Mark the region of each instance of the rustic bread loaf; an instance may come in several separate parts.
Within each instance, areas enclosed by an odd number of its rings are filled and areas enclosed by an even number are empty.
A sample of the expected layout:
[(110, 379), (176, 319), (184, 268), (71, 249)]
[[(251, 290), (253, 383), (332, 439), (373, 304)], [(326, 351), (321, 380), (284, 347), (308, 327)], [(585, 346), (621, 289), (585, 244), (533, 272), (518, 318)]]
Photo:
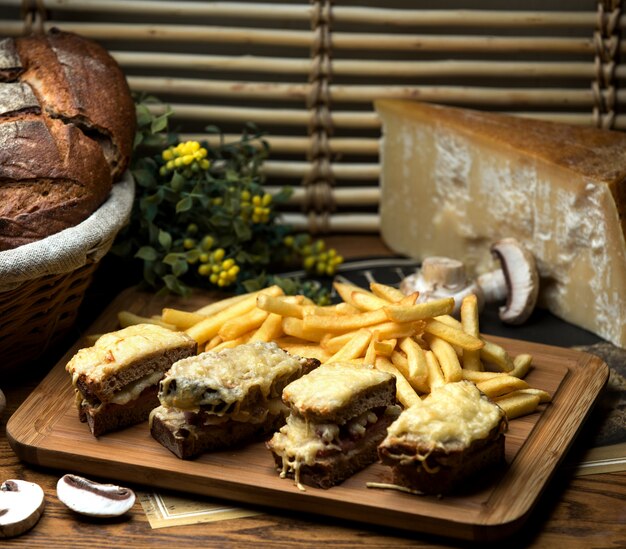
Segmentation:
[(38, 240), (83, 221), (101, 205), (109, 194), (112, 184), (126, 168), (130, 157), (135, 130), (134, 104), (123, 73), (110, 55), (99, 45), (82, 37), (53, 29), (47, 34), (0, 40), (0, 251)]

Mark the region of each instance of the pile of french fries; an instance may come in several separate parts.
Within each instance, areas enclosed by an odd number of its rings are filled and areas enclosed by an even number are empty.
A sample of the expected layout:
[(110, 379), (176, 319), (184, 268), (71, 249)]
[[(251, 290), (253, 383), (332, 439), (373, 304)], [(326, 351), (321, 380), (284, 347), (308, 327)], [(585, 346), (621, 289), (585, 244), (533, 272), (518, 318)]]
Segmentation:
[(448, 298), (422, 303), (417, 302), (418, 292), (406, 296), (396, 288), (373, 282), (368, 289), (336, 281), (333, 286), (343, 301), (335, 305), (318, 306), (302, 295), (288, 296), (277, 286), (213, 303), (192, 312), (166, 307), (160, 316), (145, 318), (123, 311), (118, 315), (121, 326), (145, 322), (155, 322), (174, 330), (185, 331), (198, 342), (199, 349), (217, 351), (253, 341), (273, 341), (290, 353), (319, 359), (322, 363), (347, 362), (370, 365), (393, 374), (397, 381), (397, 399), (405, 407), (415, 405), (434, 388), (445, 383), (467, 380), (474, 382), (480, 390), (500, 405), (510, 419), (534, 412), (541, 403), (551, 401), (550, 393), (532, 387), (523, 379), (531, 367), (532, 357), (528, 354), (510, 355), (504, 348), (484, 338), (479, 329), (478, 303), (475, 295), (469, 295), (462, 302), (459, 321), (453, 317), (454, 299)]

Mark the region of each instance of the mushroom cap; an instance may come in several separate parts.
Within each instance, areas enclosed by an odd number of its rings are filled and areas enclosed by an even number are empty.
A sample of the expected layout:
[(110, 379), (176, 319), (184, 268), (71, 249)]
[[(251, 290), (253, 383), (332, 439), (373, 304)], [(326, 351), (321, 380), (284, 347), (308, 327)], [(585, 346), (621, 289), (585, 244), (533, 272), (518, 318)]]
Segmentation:
[(133, 507), (135, 500), (135, 495), (132, 490), (111, 484), (101, 484), (76, 475), (66, 474), (57, 481), (57, 496), (60, 501), (77, 513), (94, 517), (114, 517), (122, 515)]
[(513, 238), (505, 238), (493, 244), (491, 248), (492, 253), (499, 258), (507, 287), (507, 296), (505, 305), (501, 306), (499, 310), (500, 319), (504, 322), (511, 324), (520, 324), (526, 321), (534, 309), (538, 298), (539, 290), (539, 277), (534, 256), (520, 242)]
[(38, 484), (21, 480), (10, 479), (0, 484), (0, 539), (20, 535), (34, 526), (38, 521), (45, 507), (45, 499), (44, 492)]

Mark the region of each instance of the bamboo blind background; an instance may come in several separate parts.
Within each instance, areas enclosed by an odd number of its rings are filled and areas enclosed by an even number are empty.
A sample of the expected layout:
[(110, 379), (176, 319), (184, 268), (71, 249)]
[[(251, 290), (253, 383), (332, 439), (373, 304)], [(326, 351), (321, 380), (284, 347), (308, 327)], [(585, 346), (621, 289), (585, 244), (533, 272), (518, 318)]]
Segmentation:
[(205, 139), (204, 127), (217, 124), (233, 140), (248, 121), (267, 132), (272, 154), (264, 166), (269, 190), (291, 184), (296, 191), (285, 215), (288, 221), (314, 232), (374, 232), (378, 230), (379, 175), (378, 150), (380, 126), (371, 101), (378, 97), (409, 98), (621, 130), (626, 129), (625, 92), (619, 85), (626, 77), (626, 66), (619, 63), (626, 46), (620, 39), (626, 23), (619, 1), (510, 0), (504, 9), (499, 1), (473, 1), (469, 10), (463, 2), (442, 0), (434, 10), (424, 1), (315, 0), (226, 2), (151, 0), (0, 0), (0, 36), (16, 36), (24, 32), (23, 7), (31, 7), (30, 23), (76, 32), (101, 42), (120, 63), (133, 90), (149, 92), (174, 107), (173, 125), (187, 138)]

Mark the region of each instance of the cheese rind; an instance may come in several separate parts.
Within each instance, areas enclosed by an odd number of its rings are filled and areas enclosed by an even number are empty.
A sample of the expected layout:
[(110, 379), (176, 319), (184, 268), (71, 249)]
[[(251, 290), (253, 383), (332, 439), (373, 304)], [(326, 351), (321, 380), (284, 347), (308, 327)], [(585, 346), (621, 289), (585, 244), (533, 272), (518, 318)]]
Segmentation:
[(561, 318), (595, 333), (619, 346), (626, 347), (626, 136), (621, 133), (446, 107), (401, 101), (382, 100), (375, 104), (383, 123), (381, 187), (381, 235), (392, 249), (420, 260), (435, 255), (452, 257), (464, 261), (470, 274), (479, 274), (497, 267), (489, 251), (491, 243), (505, 237), (516, 237), (534, 254), (541, 276), (540, 303)]

